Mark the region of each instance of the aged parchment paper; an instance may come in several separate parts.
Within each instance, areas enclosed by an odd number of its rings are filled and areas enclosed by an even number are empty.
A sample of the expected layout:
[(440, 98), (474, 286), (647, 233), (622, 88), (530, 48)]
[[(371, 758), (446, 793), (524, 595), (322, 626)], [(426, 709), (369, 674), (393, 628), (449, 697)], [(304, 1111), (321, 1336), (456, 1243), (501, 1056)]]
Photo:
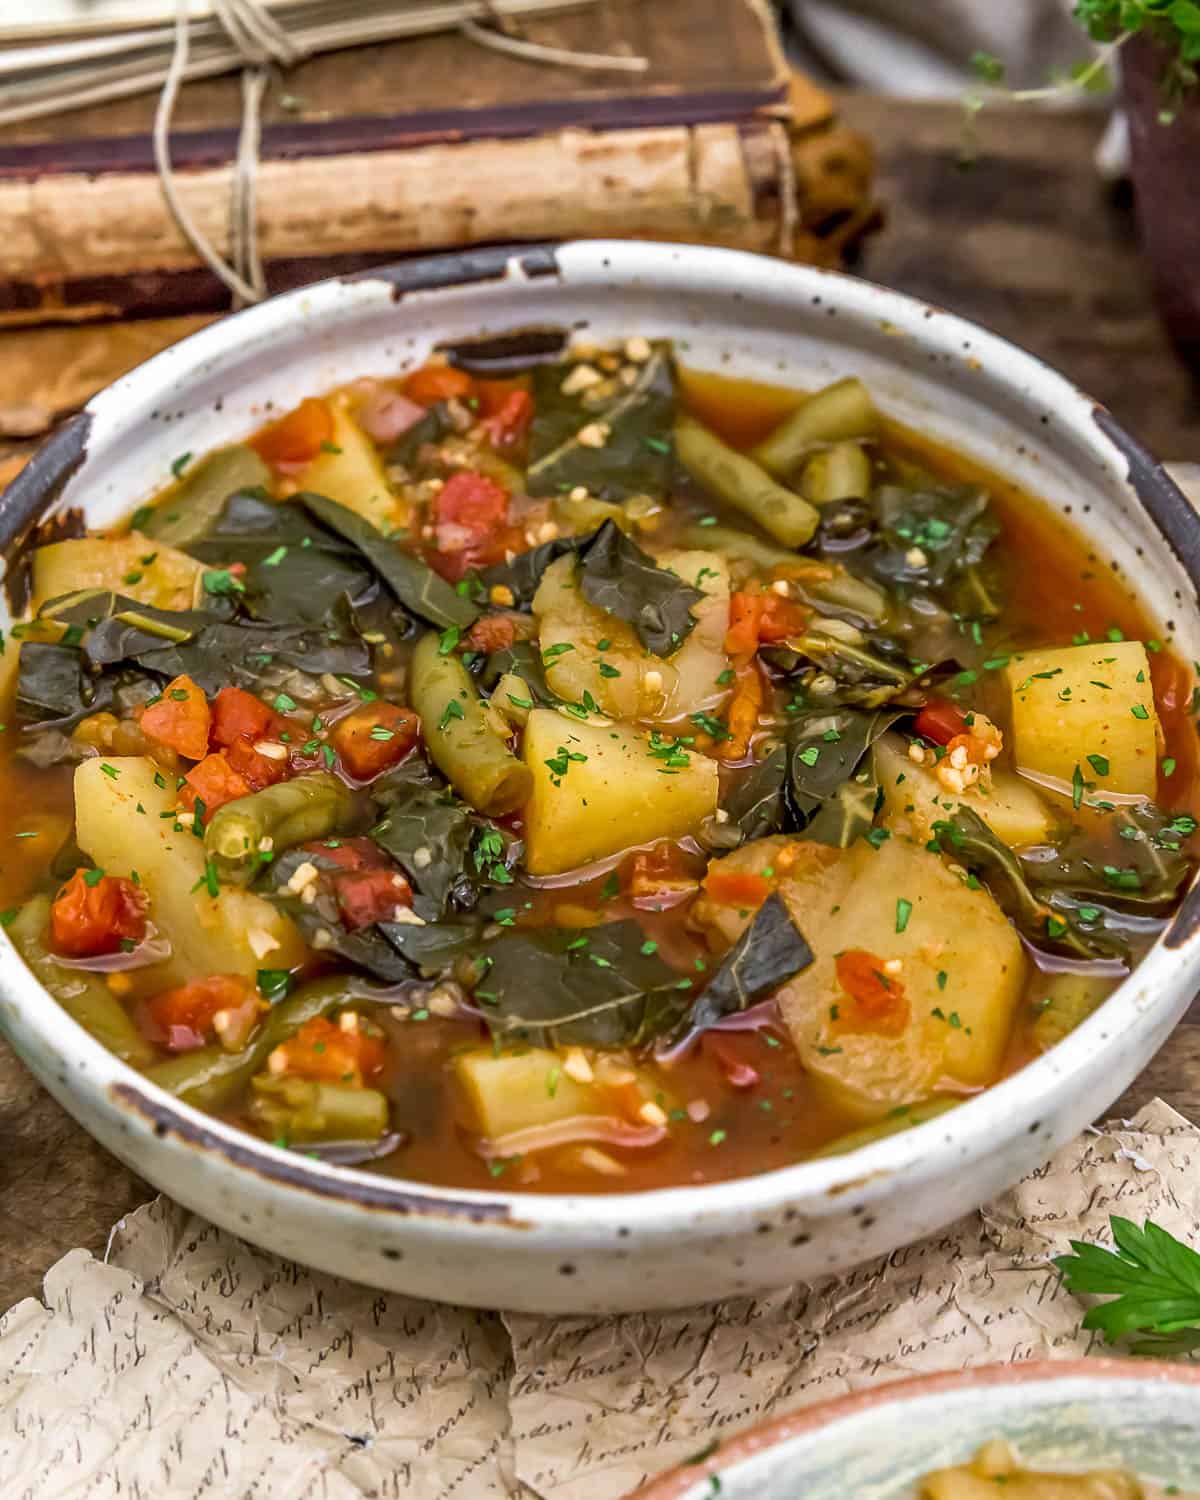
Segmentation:
[(1046, 1260), (1074, 1237), (1107, 1241), (1110, 1213), (1155, 1220), (1184, 1239), (1200, 1243), (1200, 1131), (1159, 1101), (1130, 1122), (1088, 1133), (998, 1201), (934, 1237), (841, 1278), (664, 1315), (543, 1319), (446, 1308), (359, 1288), (260, 1252), (163, 1199), (136, 1211), (115, 1230), (106, 1265), (80, 1250), (69, 1253), (46, 1275), (44, 1304), (28, 1298), (0, 1319), (0, 1473), (4, 1500), (399, 1500), (489, 1500), (493, 1497), (616, 1500), (646, 1477), (746, 1425), (819, 1399), (902, 1376), (981, 1363), (1076, 1355), (1092, 1348), (1077, 1301), (1063, 1294)]

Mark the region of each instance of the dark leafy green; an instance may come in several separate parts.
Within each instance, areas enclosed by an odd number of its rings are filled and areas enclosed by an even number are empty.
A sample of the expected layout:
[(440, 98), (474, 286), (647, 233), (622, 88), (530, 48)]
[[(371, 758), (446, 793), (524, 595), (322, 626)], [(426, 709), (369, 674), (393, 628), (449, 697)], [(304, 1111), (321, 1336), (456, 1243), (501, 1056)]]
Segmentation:
[(88, 671), (86, 659), (80, 651), (72, 647), (26, 640), (20, 649), (16, 699), (16, 714), (21, 721), (65, 730), (73, 727), (85, 717), (112, 706), (115, 688), (113, 675), (97, 676)]
[(409, 923), (381, 922), (378, 929), (395, 951), (411, 966), (412, 972), (428, 977), (440, 975), (451, 965), (477, 951), (480, 945), (481, 927), (479, 922), (456, 921), (452, 922), (429, 922), (422, 926)]
[(410, 469), (416, 465), (420, 449), (425, 446), (440, 443), (442, 439), (454, 430), (445, 403), (438, 403), (426, 411), (425, 415), (403, 433), (387, 452), (386, 461), (390, 464), (401, 464)]
[(1065, 905), (1056, 910), (1027, 879), (1018, 856), (1002, 842), (973, 810), (961, 805), (952, 817), (934, 822), (934, 843), (943, 851), (984, 878), (996, 900), (1034, 946), (1064, 952), (1079, 958), (1093, 959), (1112, 955), (1114, 934), (1109, 929), (1071, 921)]
[(882, 637), (861, 646), (814, 629), (763, 651), (763, 656), (773, 666), (788, 675), (816, 671), (828, 674), (836, 680), (837, 690), (826, 698), (827, 702), (877, 708), (892, 700), (910, 686), (916, 676), (909, 661), (895, 642)]
[(297, 505), (276, 503), (263, 493), (250, 491), (231, 495), (209, 533), (188, 548), (195, 557), (218, 568), (235, 561), (245, 564), (243, 607), (256, 617), (276, 623), (294, 621), (316, 624), (326, 619), (343, 596), (355, 605), (364, 602), (377, 586), (375, 570), (365, 564), (359, 550)]
[(408, 612), (438, 628), (458, 627), (464, 630), (473, 623), (481, 611), (466, 594), (461, 595), (422, 560), (404, 551), (356, 513), (323, 496), (304, 491), (294, 499), (328, 529), (352, 544), (365, 559)]
[(484, 945), (479, 952), (487, 964), (473, 994), (495, 1036), (507, 1040), (521, 1039), (540, 1045), (576, 1044), (610, 1048), (643, 1043), (674, 1028), (690, 1008), (695, 988), (693, 979), (680, 976), (653, 951), (647, 953), (644, 932), (634, 920), (624, 920), (584, 930), (562, 928), (514, 929)]
[(1100, 863), (1087, 855), (1048, 846), (1026, 852), (1021, 859), (1027, 877), (1043, 886), (1068, 889), (1078, 894), (1094, 894), (1137, 906), (1158, 906), (1174, 902), (1191, 869), (1182, 845), (1195, 830), (1195, 820), (1188, 814), (1167, 814), (1148, 801), (1114, 808), (1110, 816), (1121, 840), (1119, 863)]
[(964, 612), (983, 618), (993, 617), (1000, 608), (978, 568), (1000, 528), (988, 512), (988, 495), (972, 487), (938, 487), (931, 485), (910, 488), (893, 485), (880, 486), (874, 498), (880, 524), (878, 543), (868, 554), (868, 566), (882, 583), (932, 591), (953, 601), (957, 589)]
[(579, 550), (578, 577), (581, 594), (592, 604), (633, 626), (644, 648), (663, 658), (675, 652), (697, 624), (690, 610), (706, 596), (672, 572), (662, 568), (623, 533), (610, 518)]
[[(639, 371), (636, 383), (630, 387), (621, 386), (607, 399), (598, 401), (586, 391), (575, 395), (563, 395), (562, 386), (570, 373), (564, 365), (539, 366), (533, 374), (535, 414), (530, 433), (530, 461), (526, 478), (530, 495), (541, 496), (564, 492), (581, 485), (600, 500), (619, 501), (640, 493), (659, 497), (666, 491), (673, 465), (671, 441), (675, 407), (674, 379), (668, 348), (660, 345)], [(608, 436), (601, 447), (592, 447), (579, 442), (579, 434), (596, 422), (604, 423)]]
[(529, 688), (531, 700), (539, 706), (554, 706), (560, 701), (549, 689), (546, 681), (545, 666), (540, 648), (533, 641), (514, 641), (513, 645), (489, 654), (483, 667), (482, 680), (486, 690), (492, 691), (503, 675), (513, 673), (521, 677)]
[(731, 823), (737, 826), (746, 842), (774, 833), (787, 825), (787, 811), (785, 793), (789, 764), (789, 755), (786, 745), (779, 744), (758, 764), (737, 773), (724, 795), (722, 803), (729, 815)]
[(555, 538), (515, 555), (511, 562), (498, 563), (482, 571), (480, 581), (486, 591), (498, 586), (508, 587), (513, 594), (515, 607), (525, 609), (529, 607), (547, 567), (560, 557), (575, 551), (592, 538), (562, 537)]
[(847, 848), (872, 830), (876, 813), (882, 804), (881, 788), (872, 780), (861, 781), (856, 777), (842, 784), (832, 796), (826, 800), (805, 829), (807, 839), (834, 847)]
[[(791, 804), (800, 826), (806, 828), (856, 773), (874, 742), (904, 713), (903, 709), (881, 709), (873, 711), (840, 707), (826, 713), (808, 712), (795, 721), (789, 735), (789, 793)], [(841, 844), (846, 817), (845, 806), (839, 805), (828, 820), (823, 820), (821, 830), (827, 835), (822, 841)], [(869, 790), (873, 805), (876, 790)]]
[(371, 831), (371, 838), (402, 867), (414, 890), (414, 909), (428, 921), (435, 921), (445, 913), (453, 897), (469, 890), (471, 882), (470, 849), (476, 824), (468, 807), (442, 786), (400, 780), (374, 793), (385, 800), (386, 814)]
[(703, 990), (687, 1018), (687, 1029), (692, 1033), (708, 1028), (724, 1017), (745, 1010), (774, 991), (810, 965), (814, 959), (813, 951), (793, 921), (783, 900), (778, 893), (771, 893)]

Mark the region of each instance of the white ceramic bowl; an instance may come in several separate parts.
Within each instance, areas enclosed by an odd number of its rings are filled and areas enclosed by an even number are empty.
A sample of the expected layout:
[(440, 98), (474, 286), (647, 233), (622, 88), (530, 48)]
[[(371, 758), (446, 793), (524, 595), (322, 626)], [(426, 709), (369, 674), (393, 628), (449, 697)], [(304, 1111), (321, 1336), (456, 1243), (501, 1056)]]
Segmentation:
[[(1103, 560), (1140, 591), (1185, 659), (1200, 657), (1200, 621), (1196, 607), (1200, 521), (1161, 470), (1091, 401), (1031, 356), (953, 316), (860, 280), (733, 252), (661, 245), (582, 242), (551, 249), (493, 250), (424, 260), (299, 291), (209, 327), (116, 382), (50, 440), (0, 500), (0, 548), (10, 559), (32, 523), (61, 507), (81, 506), (91, 524), (113, 523), (163, 483), (173, 458), (243, 437), (273, 411), (360, 374), (393, 374), (421, 361), (438, 340), (558, 324), (599, 339), (637, 332), (674, 338), (690, 363), (811, 387), (852, 371), (865, 377), (885, 410), (1004, 472), (1069, 514)], [(1051, 1053), (952, 1113), (855, 1153), (719, 1185), (597, 1197), (440, 1189), (327, 1166), (248, 1137), (170, 1099), (97, 1045), (48, 997), (4, 940), (0, 946), (0, 1025), (23, 1059), (56, 1098), (117, 1157), (190, 1208), (270, 1249), (353, 1279), (430, 1298), (539, 1312), (624, 1310), (684, 1305), (839, 1270), (927, 1234), (1006, 1188), (1100, 1114), (1141, 1070), (1187, 1007), (1200, 979), (1200, 897), (1193, 893), (1146, 961), (1097, 1013)]]
[(639, 1490), (631, 1500), (798, 1500), (914, 1500), (919, 1480), (933, 1470), (966, 1462), (991, 1438), (1006, 1438), (1029, 1467), (1064, 1470), (1123, 1466), (1141, 1477), (1195, 1493), (1200, 1491), (1200, 1369), (1156, 1361), (1098, 1360), (992, 1366), (898, 1382), (812, 1407), (736, 1436), (701, 1463), (682, 1466)]

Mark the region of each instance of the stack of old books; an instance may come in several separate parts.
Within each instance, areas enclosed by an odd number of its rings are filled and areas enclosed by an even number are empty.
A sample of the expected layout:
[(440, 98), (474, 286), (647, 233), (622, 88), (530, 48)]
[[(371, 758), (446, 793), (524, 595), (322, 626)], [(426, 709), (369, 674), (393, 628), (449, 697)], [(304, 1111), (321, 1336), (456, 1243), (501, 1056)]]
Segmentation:
[[(467, 244), (587, 236), (647, 237), (729, 245), (836, 265), (872, 221), (871, 164), (867, 143), (837, 124), (829, 99), (786, 67), (766, 0), (538, 0), (526, 1), (518, 26), (505, 26), (538, 55), (519, 55), (481, 45), (454, 29), (323, 53), (274, 76), (265, 94), (256, 179), (256, 220), (267, 285), (273, 291), (410, 254)], [(29, 72), (30, 41), (0, 28), (0, 194), (0, 437), (29, 438), (128, 366), (230, 304), (229, 292), (208, 269), (166, 207), (152, 149), (155, 91), (28, 118), (31, 78), (51, 100), (54, 78)], [(183, 83), (170, 135), (176, 183), (190, 217), (214, 246), (227, 247), (231, 234), (231, 181), (244, 100), (236, 73)], [(130, 13), (112, 30), (131, 70), (151, 56), (162, 71), (167, 33), (160, 28), (152, 52), (137, 53), (135, 22), (175, 15), (173, 0), (113, 0)], [(546, 62), (544, 50), (630, 59), (629, 67), (597, 69)], [(35, 9), (41, 24), (102, 5), (53, 0)], [(496, 0), (478, 0), (480, 24), (496, 20)], [(282, 15), (310, 0), (273, 0)], [(202, 19), (207, 0), (192, 0)]]

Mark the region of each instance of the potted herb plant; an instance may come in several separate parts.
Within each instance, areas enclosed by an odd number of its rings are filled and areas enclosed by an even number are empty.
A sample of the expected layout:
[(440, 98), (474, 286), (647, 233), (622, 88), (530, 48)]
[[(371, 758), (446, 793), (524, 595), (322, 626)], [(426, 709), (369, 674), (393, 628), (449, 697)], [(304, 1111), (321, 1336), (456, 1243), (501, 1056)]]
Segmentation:
[[(1137, 212), (1163, 318), (1170, 335), (1190, 362), (1200, 367), (1200, 86), (1200, 0), (1076, 0), (1073, 15), (1100, 49), (1098, 55), (1077, 65), (1067, 78), (1048, 88), (1020, 91), (1009, 96), (1023, 101), (1104, 87), (1111, 63), (1118, 59), (1124, 105), (1129, 123)], [(973, 63), (983, 79), (994, 84), (1003, 77), (1003, 63), (987, 54), (976, 54)], [(978, 109), (981, 99), (968, 100), (969, 109)]]

